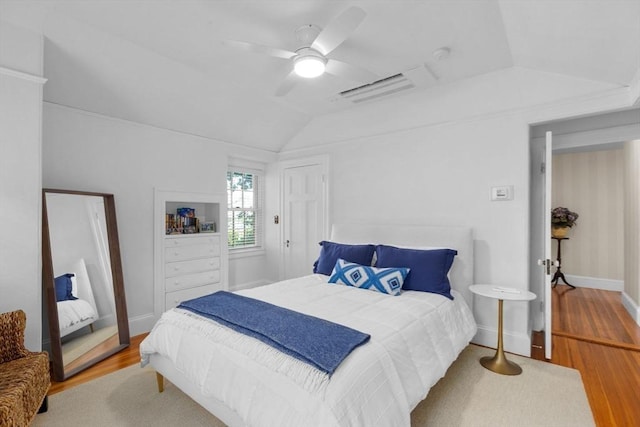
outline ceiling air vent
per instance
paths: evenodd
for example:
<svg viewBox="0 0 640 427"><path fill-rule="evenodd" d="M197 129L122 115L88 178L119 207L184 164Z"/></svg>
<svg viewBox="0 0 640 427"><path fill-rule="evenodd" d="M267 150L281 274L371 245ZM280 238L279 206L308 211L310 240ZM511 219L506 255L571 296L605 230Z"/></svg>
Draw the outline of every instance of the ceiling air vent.
<svg viewBox="0 0 640 427"><path fill-rule="evenodd" d="M402 73L398 73L398 74L375 81L375 82L344 91L339 93L339 96L346 100L354 103L358 103L368 101L393 94L416 87L413 82Z"/></svg>

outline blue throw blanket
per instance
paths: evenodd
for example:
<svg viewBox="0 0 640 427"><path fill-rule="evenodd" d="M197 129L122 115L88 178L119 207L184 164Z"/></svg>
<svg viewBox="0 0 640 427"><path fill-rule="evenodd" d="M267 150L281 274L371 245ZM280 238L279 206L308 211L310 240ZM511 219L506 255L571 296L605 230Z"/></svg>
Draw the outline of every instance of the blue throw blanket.
<svg viewBox="0 0 640 427"><path fill-rule="evenodd" d="M218 292L181 303L178 307L211 319L236 331L255 338L330 375L334 372L342 361L356 348L371 339L369 335L341 325L290 310L265 302L224 291Z"/></svg>

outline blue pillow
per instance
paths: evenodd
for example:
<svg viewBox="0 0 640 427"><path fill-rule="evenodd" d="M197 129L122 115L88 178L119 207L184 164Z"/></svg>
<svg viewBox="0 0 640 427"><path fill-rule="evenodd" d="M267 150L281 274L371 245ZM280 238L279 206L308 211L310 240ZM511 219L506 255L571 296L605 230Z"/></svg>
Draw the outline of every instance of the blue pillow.
<svg viewBox="0 0 640 427"><path fill-rule="evenodd" d="M328 283L334 283L366 289L392 295L400 295L403 283L409 272L409 268L379 268L352 263L339 259L336 263Z"/></svg>
<svg viewBox="0 0 640 427"><path fill-rule="evenodd" d="M75 300L79 298L74 297L72 293L72 283L71 278L75 274L69 273L57 277L54 279L55 285L56 302L68 300Z"/></svg>
<svg viewBox="0 0 640 427"><path fill-rule="evenodd" d="M398 248L391 246L379 245L376 248L377 261L375 267L408 267L411 271L404 282L403 289L421 291L434 293L442 295L453 300L448 274L454 260L457 251L452 249L439 249L425 250Z"/></svg>
<svg viewBox="0 0 640 427"><path fill-rule="evenodd" d="M371 265L375 249L375 245L353 245L343 244L327 241L323 241L319 243L322 246L318 260L314 264L313 273L317 273L327 275L331 275L334 267L339 258L362 265Z"/></svg>

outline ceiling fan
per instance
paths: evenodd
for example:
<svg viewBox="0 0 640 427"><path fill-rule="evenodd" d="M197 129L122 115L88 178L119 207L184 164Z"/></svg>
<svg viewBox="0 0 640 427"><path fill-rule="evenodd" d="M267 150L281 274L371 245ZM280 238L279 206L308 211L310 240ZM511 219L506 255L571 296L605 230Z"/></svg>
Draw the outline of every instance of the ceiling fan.
<svg viewBox="0 0 640 427"><path fill-rule="evenodd" d="M332 51L345 41L364 19L366 14L360 7L350 7L334 19L322 29L315 25L309 24L301 26L296 30L295 34L301 45L295 52L248 42L232 40L225 40L225 44L251 52L269 55L275 57L292 61L293 69L276 90L275 96L284 96L291 90L300 78L314 78L326 73L364 83L369 83L378 79L377 75L361 67L327 57Z"/></svg>

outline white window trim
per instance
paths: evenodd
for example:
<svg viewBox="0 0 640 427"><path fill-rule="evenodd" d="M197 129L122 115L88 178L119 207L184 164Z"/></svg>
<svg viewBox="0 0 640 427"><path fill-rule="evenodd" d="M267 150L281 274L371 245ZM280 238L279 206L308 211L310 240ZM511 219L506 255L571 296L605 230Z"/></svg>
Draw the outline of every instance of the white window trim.
<svg viewBox="0 0 640 427"><path fill-rule="evenodd" d="M264 190L265 172L263 169L251 168L229 164L227 167L227 172L232 172L249 173L258 177L259 186L258 195L259 199L258 201L260 214L255 226L259 227L258 230L260 244L252 247L236 247L228 246L228 251L229 259L234 259L265 255L266 251L264 247L265 231L264 207L265 201L265 188ZM229 207L227 203L225 215L228 215ZM227 201L228 199L228 189L227 191Z"/></svg>

